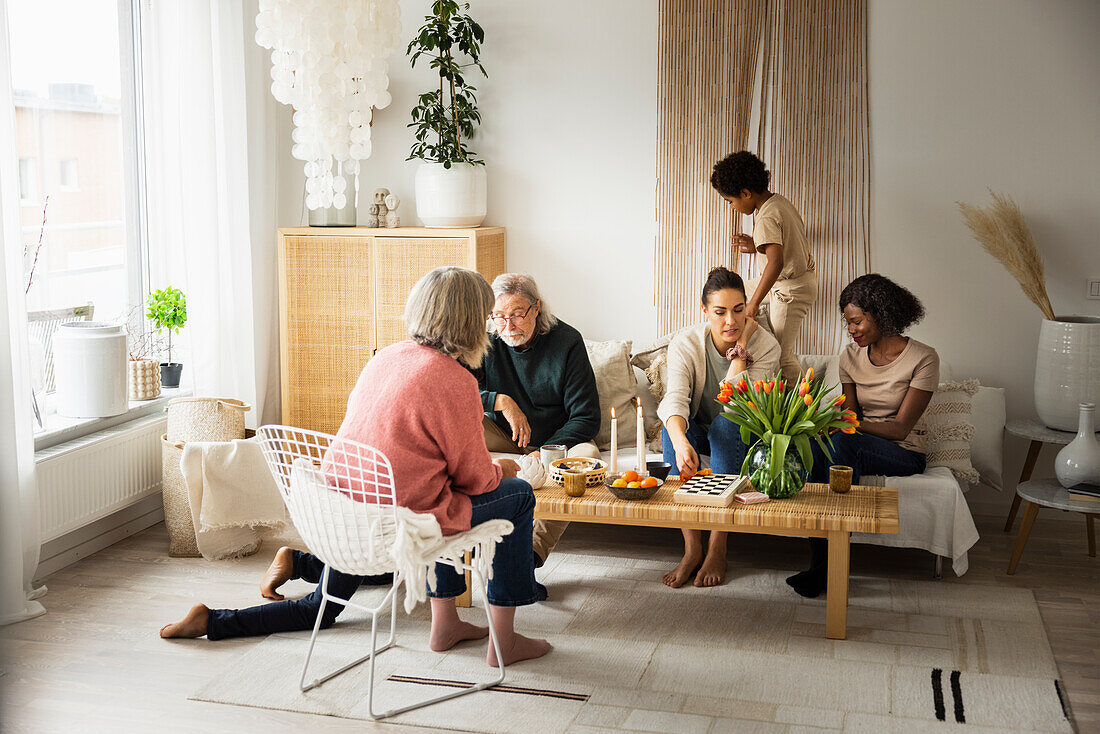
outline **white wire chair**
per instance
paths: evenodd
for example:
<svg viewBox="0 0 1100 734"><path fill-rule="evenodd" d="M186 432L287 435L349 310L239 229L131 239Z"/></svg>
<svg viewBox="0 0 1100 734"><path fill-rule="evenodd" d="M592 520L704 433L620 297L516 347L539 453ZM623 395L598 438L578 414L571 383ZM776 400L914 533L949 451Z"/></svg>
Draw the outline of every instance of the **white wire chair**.
<svg viewBox="0 0 1100 734"><path fill-rule="evenodd" d="M393 475L389 460L378 450L360 443L309 430L279 425L265 425L256 432L263 452L294 525L313 554L324 562L321 606L317 615L298 687L305 692L364 662L370 660L368 707L371 719L381 719L499 685L506 675L497 634L488 608L487 579L483 564L462 562L463 553L485 545L472 531L448 537L430 563L442 562L471 573L472 584L480 590L485 605L491 641L501 664L498 676L491 681L376 714L373 704L376 656L396 645L397 590L401 584L424 583L400 573L393 553L399 527ZM307 684L308 669L326 606L331 601L371 614L371 652ZM372 608L328 594L329 568L348 574L360 576L394 573L393 583L384 598ZM390 637L382 647L377 647L378 616L389 606ZM511 532L511 523L498 522L499 535Z"/></svg>

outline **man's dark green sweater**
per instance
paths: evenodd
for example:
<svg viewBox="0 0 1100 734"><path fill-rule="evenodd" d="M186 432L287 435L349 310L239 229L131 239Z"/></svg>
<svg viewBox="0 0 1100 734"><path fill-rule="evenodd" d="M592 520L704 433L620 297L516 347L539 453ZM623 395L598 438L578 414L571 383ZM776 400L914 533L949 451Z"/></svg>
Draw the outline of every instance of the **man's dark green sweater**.
<svg viewBox="0 0 1100 734"><path fill-rule="evenodd" d="M479 383L484 410L508 436L513 433L503 413L492 410L499 393L511 397L525 415L531 427L530 448L549 444L563 444L569 447L595 439L600 427L599 399L595 378L581 334L566 323L559 321L548 333L535 336L524 349L508 347L496 334L491 335L491 345L479 374Z"/></svg>

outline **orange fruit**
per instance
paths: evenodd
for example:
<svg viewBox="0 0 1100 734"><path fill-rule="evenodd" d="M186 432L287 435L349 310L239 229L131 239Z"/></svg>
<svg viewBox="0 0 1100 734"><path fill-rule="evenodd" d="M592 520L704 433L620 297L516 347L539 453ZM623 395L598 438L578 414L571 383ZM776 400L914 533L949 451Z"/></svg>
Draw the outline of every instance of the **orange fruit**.
<svg viewBox="0 0 1100 734"><path fill-rule="evenodd" d="M658 484L658 480L653 477L649 477L642 481L639 485L643 488L647 488L656 487Z"/></svg>
<svg viewBox="0 0 1100 734"><path fill-rule="evenodd" d="M613 481L612 486L617 488L626 487L628 483L621 477Z"/></svg>
<svg viewBox="0 0 1100 734"><path fill-rule="evenodd" d="M641 487L641 483L638 481L632 481L627 484L628 489L629 488L636 489Z"/></svg>
<svg viewBox="0 0 1100 734"><path fill-rule="evenodd" d="M634 482L639 481L640 477L637 471L633 470L628 470L621 475L621 478L627 482Z"/></svg>

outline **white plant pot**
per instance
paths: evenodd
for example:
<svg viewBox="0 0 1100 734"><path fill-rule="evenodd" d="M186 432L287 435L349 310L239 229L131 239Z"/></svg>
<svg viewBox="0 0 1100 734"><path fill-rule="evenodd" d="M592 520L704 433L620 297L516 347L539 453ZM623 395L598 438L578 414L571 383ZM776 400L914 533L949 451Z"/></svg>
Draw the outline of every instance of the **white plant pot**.
<svg viewBox="0 0 1100 734"><path fill-rule="evenodd" d="M1042 322L1038 345L1034 389L1036 414L1047 427L1062 431L1076 431L1078 427L1079 407L1081 403L1100 403L1100 318L1084 316L1064 316L1055 321L1046 320Z"/></svg>
<svg viewBox="0 0 1100 734"><path fill-rule="evenodd" d="M1079 426L1076 438L1059 452L1055 461L1055 474L1060 484L1067 489L1083 483L1100 484L1100 445L1094 432L1094 417L1095 405L1091 403L1082 403L1079 407Z"/></svg>
<svg viewBox="0 0 1100 734"><path fill-rule="evenodd" d="M423 225L429 227L475 227L481 224L486 214L486 176L485 165L453 164L447 170L442 163L421 163L415 177L415 200L417 215Z"/></svg>
<svg viewBox="0 0 1100 734"><path fill-rule="evenodd" d="M83 418L108 417L124 413L127 409L127 341L126 334L121 324L85 321L61 324L53 337L55 380L57 399L57 412L62 416Z"/></svg>

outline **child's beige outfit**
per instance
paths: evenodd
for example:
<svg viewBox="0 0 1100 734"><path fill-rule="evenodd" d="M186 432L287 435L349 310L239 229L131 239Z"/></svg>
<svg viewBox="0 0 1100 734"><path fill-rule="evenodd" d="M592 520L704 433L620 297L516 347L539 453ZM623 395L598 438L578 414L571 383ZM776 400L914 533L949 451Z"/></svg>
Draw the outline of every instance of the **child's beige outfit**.
<svg viewBox="0 0 1100 734"><path fill-rule="evenodd" d="M815 262L810 250L802 218L791 202L780 194L772 194L760 207L754 215L753 240L759 252L767 244L777 244L783 247L784 265L776 281L761 302L769 304L769 317L776 338L781 348L780 366L785 379L793 384L800 371L799 359L794 347L802 322L810 308L817 299L818 287ZM749 285L754 294L758 283L757 279Z"/></svg>

